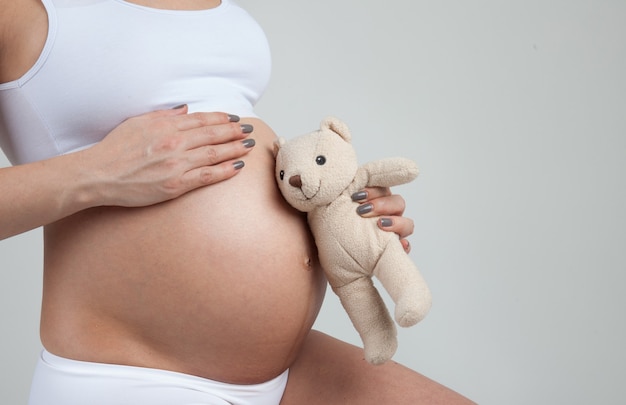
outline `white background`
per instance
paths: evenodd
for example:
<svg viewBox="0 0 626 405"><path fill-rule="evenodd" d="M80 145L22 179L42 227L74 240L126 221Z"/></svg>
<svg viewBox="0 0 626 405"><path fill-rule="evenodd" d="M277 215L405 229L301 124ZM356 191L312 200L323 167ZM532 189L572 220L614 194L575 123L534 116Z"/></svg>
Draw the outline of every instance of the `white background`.
<svg viewBox="0 0 626 405"><path fill-rule="evenodd" d="M425 321L400 333L396 359L486 405L569 404L624 404L626 376L625 274L626 270L626 70L626 2L617 0L445 1L406 0L382 2L348 0L307 2L240 0L266 30L275 62L272 83L257 110L281 136L288 137L315 129L326 114L338 115L350 125L361 162L394 155L412 158L421 166L421 176L412 184L396 188L408 202L407 215L416 221L412 255L433 289L434 307ZM30 378L40 345L37 334L41 284L41 231L37 230L0 243L0 319L3 325L0 349L1 403L24 404ZM359 345L360 341L331 291L316 327Z"/></svg>

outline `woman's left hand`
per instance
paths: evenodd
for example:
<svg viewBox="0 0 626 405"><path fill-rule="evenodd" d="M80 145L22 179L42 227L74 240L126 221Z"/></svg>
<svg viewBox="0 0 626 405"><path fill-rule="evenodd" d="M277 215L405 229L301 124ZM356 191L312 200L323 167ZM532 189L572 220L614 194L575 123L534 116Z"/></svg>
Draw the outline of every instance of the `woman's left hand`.
<svg viewBox="0 0 626 405"><path fill-rule="evenodd" d="M402 216L406 207L404 198L397 194L393 194L389 188L375 187L370 187L353 194L352 199L360 204L357 208L357 213L363 217L379 217L378 221L378 226L383 230L396 233L399 237L405 251L409 253L411 248L409 242L406 238L414 232L414 223L412 219Z"/></svg>

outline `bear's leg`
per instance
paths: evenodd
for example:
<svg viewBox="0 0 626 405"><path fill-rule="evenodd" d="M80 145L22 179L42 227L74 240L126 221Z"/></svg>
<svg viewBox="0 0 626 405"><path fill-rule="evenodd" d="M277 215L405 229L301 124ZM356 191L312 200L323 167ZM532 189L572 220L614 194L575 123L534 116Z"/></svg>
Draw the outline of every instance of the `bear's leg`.
<svg viewBox="0 0 626 405"><path fill-rule="evenodd" d="M391 358L397 349L396 329L385 304L380 295L374 286L371 279L367 277L362 277L348 284L333 290L337 295L361 338L364 346L365 358L370 364L382 364Z"/></svg>
<svg viewBox="0 0 626 405"><path fill-rule="evenodd" d="M396 305L395 312L396 322L403 327L408 327L414 325L425 317L431 306L431 292L416 266L404 250L399 242L391 241L382 255L374 270L374 274L388 292Z"/></svg>

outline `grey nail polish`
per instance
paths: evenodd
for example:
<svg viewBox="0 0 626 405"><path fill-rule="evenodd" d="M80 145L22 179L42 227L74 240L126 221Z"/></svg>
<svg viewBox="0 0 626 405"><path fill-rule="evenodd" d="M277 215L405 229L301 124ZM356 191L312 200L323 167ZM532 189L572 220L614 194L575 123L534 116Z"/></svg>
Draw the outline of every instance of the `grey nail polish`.
<svg viewBox="0 0 626 405"><path fill-rule="evenodd" d="M243 133L251 133L253 130L253 126L249 124L242 124L241 127Z"/></svg>
<svg viewBox="0 0 626 405"><path fill-rule="evenodd" d="M393 225L393 223L392 219L388 218L381 218L380 222L382 227L388 227Z"/></svg>
<svg viewBox="0 0 626 405"><path fill-rule="evenodd" d="M240 118L239 116L230 114L228 115L229 121L230 122L239 122Z"/></svg>
<svg viewBox="0 0 626 405"><path fill-rule="evenodd" d="M354 193L351 197L353 201L358 201L366 199L368 195L366 191L361 191Z"/></svg>
<svg viewBox="0 0 626 405"><path fill-rule="evenodd" d="M246 139L242 141L243 145L247 148L251 148L251 147L255 146L255 140L253 139Z"/></svg>
<svg viewBox="0 0 626 405"><path fill-rule="evenodd" d="M365 204L363 204L358 206L356 211L359 215L363 215L368 213L372 211L373 207L373 204L369 203Z"/></svg>
<svg viewBox="0 0 626 405"><path fill-rule="evenodd" d="M233 163L234 168L238 170L244 167L245 165L244 161L241 161L241 160Z"/></svg>

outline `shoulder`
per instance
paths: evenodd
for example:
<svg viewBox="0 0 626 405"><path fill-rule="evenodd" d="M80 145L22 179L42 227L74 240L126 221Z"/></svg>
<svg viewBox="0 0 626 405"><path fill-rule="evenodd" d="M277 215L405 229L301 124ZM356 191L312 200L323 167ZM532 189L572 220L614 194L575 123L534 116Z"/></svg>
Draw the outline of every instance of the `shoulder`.
<svg viewBox="0 0 626 405"><path fill-rule="evenodd" d="M23 14L27 12L29 8L33 7L33 5L41 2L33 0L19 0L15 1L7 0L0 0L0 9L3 11L0 14L0 33L4 34L8 31L10 31L11 22L18 18Z"/></svg>
<svg viewBox="0 0 626 405"><path fill-rule="evenodd" d="M3 10L0 14L0 42L4 44L16 36L18 30L42 19L47 17L45 8L43 4L40 0L0 0L0 10Z"/></svg>
<svg viewBox="0 0 626 405"><path fill-rule="evenodd" d="M0 48L0 82L5 81L1 79L10 78L23 69L39 52L47 34L47 12L41 0L0 0Z"/></svg>

